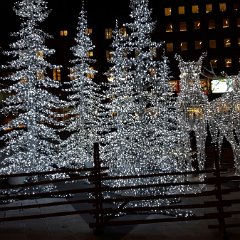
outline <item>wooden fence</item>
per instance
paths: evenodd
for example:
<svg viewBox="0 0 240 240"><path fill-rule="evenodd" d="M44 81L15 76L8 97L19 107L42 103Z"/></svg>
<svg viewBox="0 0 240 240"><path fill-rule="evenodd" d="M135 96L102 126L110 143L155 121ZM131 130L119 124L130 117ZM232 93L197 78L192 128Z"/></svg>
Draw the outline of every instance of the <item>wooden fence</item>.
<svg viewBox="0 0 240 240"><path fill-rule="evenodd" d="M224 169L220 169L219 162L216 157L215 168L202 171L161 173L142 175L120 176L109 176L107 173L107 168L101 167L101 162L99 154L99 146L96 142L94 145L94 167L82 169L61 169L56 171L27 173L23 174L1 175L1 179L12 177L31 176L47 176L52 174L67 173L69 177L58 179L50 179L44 178L40 181L30 182L18 185L0 185L1 191L9 189L29 188L39 186L45 186L49 184L55 185L61 183L61 184L73 181L84 181L88 183L77 188L64 190L57 189L47 192L28 193L0 194L0 202L34 199L39 198L47 198L62 195L70 195L85 194L84 197L76 199L51 201L39 204L31 204L9 206L3 203L0 207L0 213L13 210L21 210L35 208L54 207L59 206L59 210L51 213L16 216L4 216L0 215L0 221L11 221L62 216L77 214L90 214L94 218L88 225L97 233L102 232L106 227L111 226L143 224L170 222L213 219L217 220L215 225L209 225L209 229L218 228L224 240L227 235L227 229L231 227L240 227L240 222L229 222L233 216L240 214L240 195L236 194L240 189L238 184L232 185L233 182L238 183L240 176L231 176L224 174ZM137 189L147 189L173 187L178 186L205 186L198 192L176 192L172 194L167 193L150 195L128 195L120 193ZM168 176L184 176L185 181L177 182L165 182L153 184L140 184L132 186L127 186L111 187L106 183L127 179L161 178ZM179 199L181 200L173 204L145 205L140 202L165 200L167 199ZM69 204L79 206L78 210L66 211L61 211L61 206ZM162 213L170 211L192 213L185 216L178 214L172 216ZM147 219L143 216L156 213L156 212L163 216L152 219ZM119 216L137 215L137 219L133 220ZM199 176L205 175L204 180L199 180ZM81 208L81 204L85 204L85 208ZM136 206L132 204L137 202Z"/></svg>

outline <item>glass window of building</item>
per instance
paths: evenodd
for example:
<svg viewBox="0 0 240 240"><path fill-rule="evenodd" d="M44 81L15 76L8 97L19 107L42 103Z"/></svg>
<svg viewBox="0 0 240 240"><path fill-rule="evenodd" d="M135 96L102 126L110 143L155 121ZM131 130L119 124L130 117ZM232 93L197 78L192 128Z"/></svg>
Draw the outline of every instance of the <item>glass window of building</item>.
<svg viewBox="0 0 240 240"><path fill-rule="evenodd" d="M195 14L199 13L199 6L197 5L192 5L192 13Z"/></svg>
<svg viewBox="0 0 240 240"><path fill-rule="evenodd" d="M219 9L221 12L225 12L227 7L226 8L226 3L219 3Z"/></svg>
<svg viewBox="0 0 240 240"><path fill-rule="evenodd" d="M121 27L119 31L121 35L122 34L124 36L128 36L127 32L126 27Z"/></svg>
<svg viewBox="0 0 240 240"><path fill-rule="evenodd" d="M215 20L209 20L208 25L208 29L215 29Z"/></svg>
<svg viewBox="0 0 240 240"><path fill-rule="evenodd" d="M53 70L53 80L57 81L61 81L61 69L60 68L56 68L54 69Z"/></svg>
<svg viewBox="0 0 240 240"><path fill-rule="evenodd" d="M240 38L238 38L238 46L240 46Z"/></svg>
<svg viewBox="0 0 240 240"><path fill-rule="evenodd" d="M87 77L93 79L94 78L94 74L92 73L87 73ZM95 68L91 67L88 69L92 70Z"/></svg>
<svg viewBox="0 0 240 240"><path fill-rule="evenodd" d="M75 79L74 72L74 68L70 68L69 71L70 74L69 75L70 80L74 80Z"/></svg>
<svg viewBox="0 0 240 240"><path fill-rule="evenodd" d="M166 28L166 32L173 32L173 27L172 23L169 23Z"/></svg>
<svg viewBox="0 0 240 240"><path fill-rule="evenodd" d="M240 10L240 3L234 3L233 6L234 11L236 11Z"/></svg>
<svg viewBox="0 0 240 240"><path fill-rule="evenodd" d="M166 43L166 48L167 52L172 52L173 50L173 43Z"/></svg>
<svg viewBox="0 0 240 240"><path fill-rule="evenodd" d="M212 12L212 4L206 4L206 13L208 13Z"/></svg>
<svg viewBox="0 0 240 240"><path fill-rule="evenodd" d="M225 38L224 41L224 47L230 47L231 46L231 42L230 38Z"/></svg>
<svg viewBox="0 0 240 240"><path fill-rule="evenodd" d="M199 20L195 21L194 22L194 29L196 30L200 29L201 24Z"/></svg>
<svg viewBox="0 0 240 240"><path fill-rule="evenodd" d="M90 35L92 34L92 28L87 28L87 34Z"/></svg>
<svg viewBox="0 0 240 240"><path fill-rule="evenodd" d="M89 57L93 57L93 51L88 51L87 56Z"/></svg>
<svg viewBox="0 0 240 240"><path fill-rule="evenodd" d="M179 15L185 14L185 7L184 6L180 6L179 5L178 10Z"/></svg>
<svg viewBox="0 0 240 240"><path fill-rule="evenodd" d="M237 18L237 27L240 27L240 18Z"/></svg>
<svg viewBox="0 0 240 240"><path fill-rule="evenodd" d="M112 56L112 55L111 51L107 50L106 51L106 57L107 61L110 61Z"/></svg>
<svg viewBox="0 0 240 240"><path fill-rule="evenodd" d="M232 59L230 58L226 58L225 61L225 67L232 67Z"/></svg>
<svg viewBox="0 0 240 240"><path fill-rule="evenodd" d="M185 51L188 50L188 46L187 42L181 42L180 47L181 47L181 51Z"/></svg>
<svg viewBox="0 0 240 240"><path fill-rule="evenodd" d="M60 36L66 37L67 35L68 37L68 30L60 30Z"/></svg>
<svg viewBox="0 0 240 240"><path fill-rule="evenodd" d="M179 25L180 31L187 31L187 26L186 22L180 22Z"/></svg>
<svg viewBox="0 0 240 240"><path fill-rule="evenodd" d="M167 8L165 8L165 16L171 16L171 8L169 7Z"/></svg>
<svg viewBox="0 0 240 240"><path fill-rule="evenodd" d="M224 18L223 21L223 28L228 28L229 26L229 19L228 18Z"/></svg>
<svg viewBox="0 0 240 240"><path fill-rule="evenodd" d="M211 59L210 62L211 67L213 68L217 68L217 59Z"/></svg>
<svg viewBox="0 0 240 240"><path fill-rule="evenodd" d="M110 28L106 28L105 31L105 39L111 39L112 37L112 29Z"/></svg>
<svg viewBox="0 0 240 240"><path fill-rule="evenodd" d="M195 41L195 49L201 49L202 47L202 41Z"/></svg>
<svg viewBox="0 0 240 240"><path fill-rule="evenodd" d="M212 48L216 48L216 40L209 40L209 47Z"/></svg>

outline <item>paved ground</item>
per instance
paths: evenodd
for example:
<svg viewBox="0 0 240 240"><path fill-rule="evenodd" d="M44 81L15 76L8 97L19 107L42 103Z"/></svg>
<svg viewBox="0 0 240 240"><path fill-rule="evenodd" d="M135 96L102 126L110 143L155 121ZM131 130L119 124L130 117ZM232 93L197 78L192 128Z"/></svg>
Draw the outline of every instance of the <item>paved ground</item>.
<svg viewBox="0 0 240 240"><path fill-rule="evenodd" d="M205 220L188 222L166 223L149 224L117 227L107 227L101 235L95 235L92 229L89 228L89 217L85 215L73 215L71 216L57 217L41 219L9 222L0 222L0 240L40 240L44 239L49 240L93 240L97 239L102 240L164 240L219 240L222 239L218 230L207 229L209 224L216 224L216 220L209 221ZM59 211L59 207L46 207L48 208L43 208L23 210L2 212L0 210L0 216L23 215L27 214L50 213L50 212ZM67 201L69 199L61 197L61 198L36 199L32 200L18 201L2 205L3 206L12 206L22 204L41 203L60 200ZM228 230L228 240L240 240L240 227L238 228L233 228ZM61 211L71 211L77 208L77 206L69 205L65 205L60 208ZM164 217L163 215L153 214L145 217L151 219ZM231 221L240 223L240 216L236 215ZM230 197L240 198L239 193L234 194ZM240 205L236 205L239 209Z"/></svg>

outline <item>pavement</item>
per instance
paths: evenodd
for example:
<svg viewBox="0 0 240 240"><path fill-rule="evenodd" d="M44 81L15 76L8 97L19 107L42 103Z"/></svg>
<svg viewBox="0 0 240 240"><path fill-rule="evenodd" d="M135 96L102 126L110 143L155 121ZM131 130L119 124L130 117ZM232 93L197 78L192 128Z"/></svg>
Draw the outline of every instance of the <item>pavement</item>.
<svg viewBox="0 0 240 240"><path fill-rule="evenodd" d="M89 226L90 219L88 215L81 214L59 217L53 217L38 219L11 221L13 222L0 222L0 239L5 240L88 240L161 240L218 240L222 239L218 229L208 229L208 224L216 224L217 220L201 220L170 223L157 223L136 225L116 226L107 227L100 235L96 235L93 230ZM58 211L73 211L79 207L75 205L68 204L56 207L49 207L8 211L0 211L0 217L9 216L21 216L29 214L43 214ZM58 201L68 201L69 197L62 197L39 198L27 200L20 200L3 204L0 207L39 203L39 204L44 203ZM228 240L240 240L240 227L228 229ZM165 217L163 214L150 214L143 217L150 219ZM240 214L231 218L232 222L240 223ZM228 197L240 199L240 193L237 192ZM238 204L234 210L240 209L240 204ZM123 216L119 218L129 219L129 216ZM200 199L190 200L193 201L197 201Z"/></svg>

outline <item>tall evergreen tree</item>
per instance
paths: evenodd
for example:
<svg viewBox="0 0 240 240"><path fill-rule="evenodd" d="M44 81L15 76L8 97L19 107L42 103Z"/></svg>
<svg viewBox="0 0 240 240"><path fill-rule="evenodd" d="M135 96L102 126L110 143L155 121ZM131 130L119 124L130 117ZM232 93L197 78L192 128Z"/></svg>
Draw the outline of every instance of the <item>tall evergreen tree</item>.
<svg viewBox="0 0 240 240"><path fill-rule="evenodd" d="M48 77L47 70L55 67L47 61L47 58L54 53L54 49L49 49L45 44L45 40L49 35L40 29L39 25L48 17L49 13L46 2L42 0L23 0L15 3L13 9L18 17L21 19L20 30L12 34L17 40L10 45L11 50L3 52L8 56L13 58L4 66L11 73L2 80L11 85L5 91L9 94L4 103L5 104L1 112L8 116L12 116L11 120L2 127L12 129L2 137L6 143L5 147L1 151L6 155L5 159L0 164L4 166L0 170L2 172L23 172L47 170L51 169L51 165L57 161L56 157L55 146L59 139L55 131L54 126L59 124L56 118L58 116L57 111L61 106L61 100L49 90L59 87L59 83Z"/></svg>
<svg viewBox="0 0 240 240"><path fill-rule="evenodd" d="M71 92L68 97L71 105L71 111L67 114L71 114L73 117L69 118L65 123L66 125L65 129L71 133L70 137L68 138L60 145L61 149L60 157L64 166L70 166L72 165L80 167L91 165L93 160L93 143L98 141L98 131L99 127L98 112L98 108L100 100L99 93L99 85L92 80L93 76L98 72L91 67L95 60L89 56L89 53L93 51L95 47L93 44L88 32L87 19L83 4L78 19L77 33L75 40L76 45L71 48L73 54L75 58L70 61L72 64L70 77L71 81L65 84L70 86L66 90Z"/></svg>

